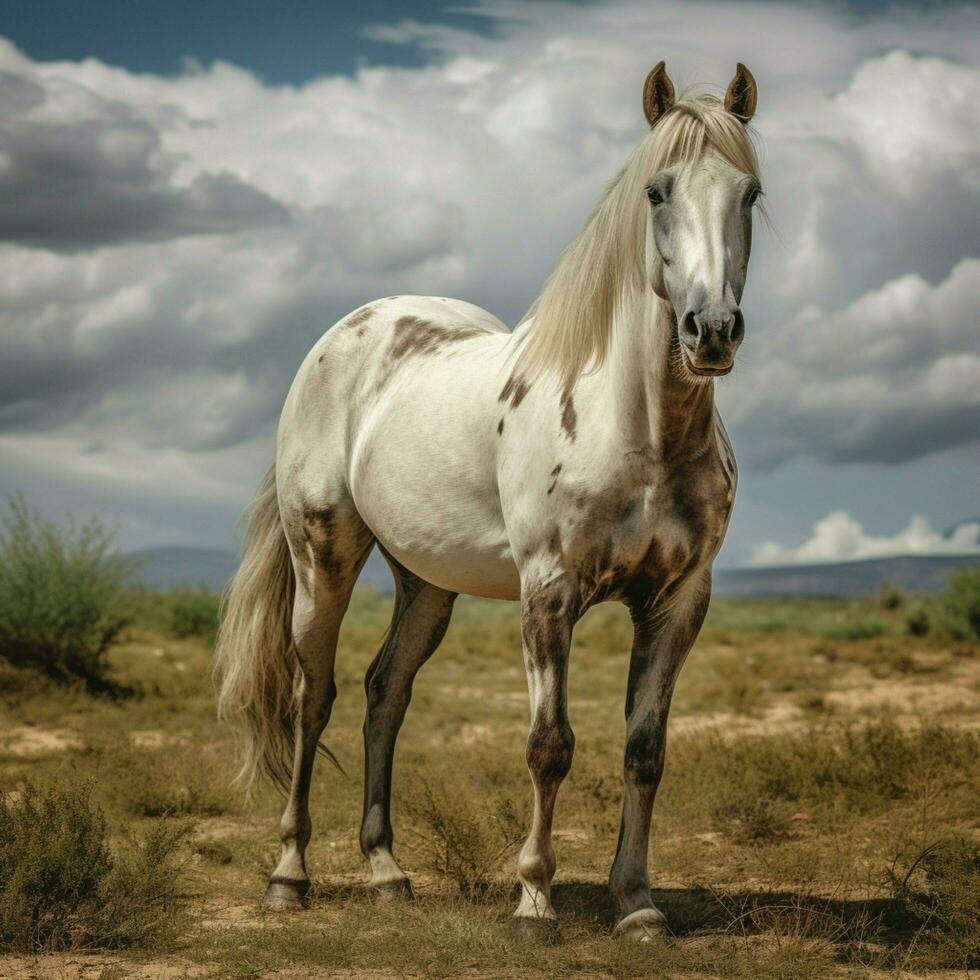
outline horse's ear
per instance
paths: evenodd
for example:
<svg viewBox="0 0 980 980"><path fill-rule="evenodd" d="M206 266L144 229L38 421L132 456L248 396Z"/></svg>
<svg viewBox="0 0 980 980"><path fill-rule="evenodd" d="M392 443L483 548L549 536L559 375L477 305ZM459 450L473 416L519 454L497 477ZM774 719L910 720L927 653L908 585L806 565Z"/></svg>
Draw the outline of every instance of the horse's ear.
<svg viewBox="0 0 980 980"><path fill-rule="evenodd" d="M757 87L756 82L752 74L744 64L738 63L735 75L731 81L726 92L724 103L725 109L739 117L743 123L748 123L756 111L757 99Z"/></svg>
<svg viewBox="0 0 980 980"><path fill-rule="evenodd" d="M643 96L643 106L646 117L651 127L674 105L675 99L674 87L665 69L665 61L660 61L649 73L645 82Z"/></svg>

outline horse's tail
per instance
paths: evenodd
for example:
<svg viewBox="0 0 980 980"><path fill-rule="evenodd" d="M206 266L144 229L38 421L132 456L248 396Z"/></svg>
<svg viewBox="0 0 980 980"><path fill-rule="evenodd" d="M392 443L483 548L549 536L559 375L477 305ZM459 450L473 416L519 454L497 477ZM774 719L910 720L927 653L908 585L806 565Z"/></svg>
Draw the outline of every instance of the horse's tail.
<svg viewBox="0 0 980 980"><path fill-rule="evenodd" d="M293 653L291 623L295 581L287 543L278 508L275 469L273 465L244 515L247 525L243 559L223 597L214 664L215 677L218 687L218 717L232 725L241 743L242 763L237 779L249 792L260 775L267 776L280 790L287 791L291 780L294 728L292 708L297 661Z"/></svg>

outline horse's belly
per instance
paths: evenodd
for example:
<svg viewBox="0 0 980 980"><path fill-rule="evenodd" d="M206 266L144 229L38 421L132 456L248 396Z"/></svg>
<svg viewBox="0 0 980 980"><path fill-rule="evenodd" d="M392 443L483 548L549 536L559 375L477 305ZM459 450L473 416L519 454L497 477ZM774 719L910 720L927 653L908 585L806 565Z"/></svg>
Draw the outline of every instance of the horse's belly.
<svg viewBox="0 0 980 980"><path fill-rule="evenodd" d="M520 581L503 525L495 521L492 514L470 501L462 502L432 486L426 494L404 482L369 481L363 484L355 500L358 511L384 549L401 564L427 582L453 592L491 598L519 599Z"/></svg>
<svg viewBox="0 0 980 980"><path fill-rule="evenodd" d="M453 592L487 598L513 600L520 599L520 581L516 566L509 556L503 556L492 550L481 551L471 547L444 552L435 550L427 551L414 547L405 549L392 542L386 542L379 537L379 541L391 555L412 572L427 582Z"/></svg>
<svg viewBox="0 0 980 980"><path fill-rule="evenodd" d="M471 389L456 394L447 383L436 400L405 391L374 413L356 439L350 466L349 483L356 508L381 545L406 568L428 582L454 592L494 598L517 599L520 595L520 583L501 509L492 444L481 438L481 432L494 430L479 411L480 398Z"/></svg>

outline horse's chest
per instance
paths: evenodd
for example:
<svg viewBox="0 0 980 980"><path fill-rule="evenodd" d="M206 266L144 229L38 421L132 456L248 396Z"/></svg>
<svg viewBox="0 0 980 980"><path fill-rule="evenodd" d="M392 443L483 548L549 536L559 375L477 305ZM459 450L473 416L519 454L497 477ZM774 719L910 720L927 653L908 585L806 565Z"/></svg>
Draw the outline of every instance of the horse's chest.
<svg viewBox="0 0 980 980"><path fill-rule="evenodd" d="M710 565L721 545L730 515L735 488L720 465L708 463L671 474L663 479L620 492L615 507L606 509L606 514L596 512L587 524L590 542L582 551L583 558L581 571L589 592L598 600L626 594L638 579L656 592L687 579Z"/></svg>

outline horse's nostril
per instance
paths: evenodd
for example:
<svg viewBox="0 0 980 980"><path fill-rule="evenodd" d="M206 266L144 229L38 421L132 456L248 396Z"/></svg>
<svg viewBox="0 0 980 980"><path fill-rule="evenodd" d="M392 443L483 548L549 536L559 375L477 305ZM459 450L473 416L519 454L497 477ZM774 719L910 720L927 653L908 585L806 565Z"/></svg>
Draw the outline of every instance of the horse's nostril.
<svg viewBox="0 0 980 980"><path fill-rule="evenodd" d="M730 329L729 336L731 343L736 344L740 342L743 338L745 333L744 318L740 310L736 310L733 317L734 322Z"/></svg>
<svg viewBox="0 0 980 980"><path fill-rule="evenodd" d="M684 316L681 322L680 329L681 339L690 346L696 345L700 336L700 330L695 318L695 314L689 310Z"/></svg>

